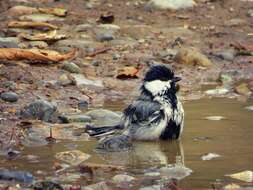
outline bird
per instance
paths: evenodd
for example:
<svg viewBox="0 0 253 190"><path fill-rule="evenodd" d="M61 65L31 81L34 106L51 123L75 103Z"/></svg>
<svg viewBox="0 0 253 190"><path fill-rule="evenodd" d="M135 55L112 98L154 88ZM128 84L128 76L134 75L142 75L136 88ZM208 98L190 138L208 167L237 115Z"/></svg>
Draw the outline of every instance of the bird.
<svg viewBox="0 0 253 190"><path fill-rule="evenodd" d="M114 151L129 150L132 146L132 142L137 140L144 141L167 140L179 139L182 133L184 125L184 111L183 106L177 95L177 84L181 79L181 77L175 75L172 69L164 65L152 65L145 75L140 88L140 93L139 97L129 105L127 107L124 111L120 122L118 125L112 126L96 127L87 125L86 128L87 133L91 136L102 137L96 149L103 150Z"/></svg>

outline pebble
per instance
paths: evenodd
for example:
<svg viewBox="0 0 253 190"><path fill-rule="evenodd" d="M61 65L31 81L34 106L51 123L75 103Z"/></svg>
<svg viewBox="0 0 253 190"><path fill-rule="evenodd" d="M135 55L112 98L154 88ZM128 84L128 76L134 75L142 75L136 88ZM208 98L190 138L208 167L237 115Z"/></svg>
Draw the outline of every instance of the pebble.
<svg viewBox="0 0 253 190"><path fill-rule="evenodd" d="M61 75L60 76L58 82L61 84L59 85L66 86L70 85L74 82L70 80L67 74L63 74Z"/></svg>
<svg viewBox="0 0 253 190"><path fill-rule="evenodd" d="M155 9L162 10L167 9L176 10L190 8L194 7L196 4L194 0L162 0L151 0L144 6L145 10L151 10Z"/></svg>
<svg viewBox="0 0 253 190"><path fill-rule="evenodd" d="M19 97L18 96L16 93L12 92L4 92L3 94L2 92L0 96L2 100L9 102L17 102Z"/></svg>
<svg viewBox="0 0 253 190"><path fill-rule="evenodd" d="M115 39L115 36L113 34L109 33L101 33L103 34L99 34L96 36L97 40L102 42L106 41L110 41Z"/></svg>
<svg viewBox="0 0 253 190"><path fill-rule="evenodd" d="M163 188L159 185L151 185L153 186L142 187L138 190L160 190Z"/></svg>
<svg viewBox="0 0 253 190"><path fill-rule="evenodd" d="M84 77L84 75L80 74L71 74L72 79L73 77L73 82L79 87L92 88L90 89L96 90L100 90L104 88L104 86L101 80L90 80Z"/></svg>
<svg viewBox="0 0 253 190"><path fill-rule="evenodd" d="M228 93L230 91L228 89L224 88L219 88L215 89L212 89L205 91L205 94L210 95L224 95Z"/></svg>
<svg viewBox="0 0 253 190"><path fill-rule="evenodd" d="M89 103L85 100L80 100L78 103L78 109L83 110L84 110L88 109Z"/></svg>
<svg viewBox="0 0 253 190"><path fill-rule="evenodd" d="M92 120L90 116L86 115L68 115L66 116L61 116L61 118L63 121L66 121L66 123L81 122L81 123L84 122L84 123L87 122L91 122L91 120ZM64 119L62 119L62 117L64 117Z"/></svg>
<svg viewBox="0 0 253 190"><path fill-rule="evenodd" d="M112 178L113 182L114 182L118 184L126 182L130 182L134 180L135 178L131 176L124 174L119 174L117 175Z"/></svg>
<svg viewBox="0 0 253 190"><path fill-rule="evenodd" d="M216 56L224 60L231 61L233 61L235 57L236 53L234 50L226 50L222 51L215 53Z"/></svg>
<svg viewBox="0 0 253 190"><path fill-rule="evenodd" d="M35 100L35 101L29 104L22 109L20 113L23 118L29 118L42 120L48 122L52 119L53 112L54 113L57 109L57 107L51 103L45 100Z"/></svg>
<svg viewBox="0 0 253 190"><path fill-rule="evenodd" d="M64 62L62 66L62 70L63 69L71 73L81 73L81 71L80 67L75 64L76 63L70 62Z"/></svg>
<svg viewBox="0 0 253 190"><path fill-rule="evenodd" d="M218 121L226 118L222 116L207 116L209 117L205 117L205 119L213 121Z"/></svg>
<svg viewBox="0 0 253 190"><path fill-rule="evenodd" d="M214 153L210 153L206 154L202 156L201 157L202 160L210 160L215 158L222 157L218 154Z"/></svg>
<svg viewBox="0 0 253 190"><path fill-rule="evenodd" d="M253 111L253 106L248 106L244 108L248 110L250 111Z"/></svg>
<svg viewBox="0 0 253 190"><path fill-rule="evenodd" d="M42 22L57 21L64 21L64 18L59 17L49 14L33 14L29 15L24 15L19 17L20 20L25 21L29 21Z"/></svg>
<svg viewBox="0 0 253 190"><path fill-rule="evenodd" d="M0 48L17 48L19 47L18 43L19 45L19 38L15 37L11 37L3 38L0 37Z"/></svg>

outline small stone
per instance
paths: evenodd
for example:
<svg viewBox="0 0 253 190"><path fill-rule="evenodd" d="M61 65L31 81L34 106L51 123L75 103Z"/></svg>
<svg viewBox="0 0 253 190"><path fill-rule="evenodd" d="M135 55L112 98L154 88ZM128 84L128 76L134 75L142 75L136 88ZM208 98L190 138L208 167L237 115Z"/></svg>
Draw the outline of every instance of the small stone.
<svg viewBox="0 0 253 190"><path fill-rule="evenodd" d="M208 67L212 66L213 64L207 57L207 56L194 49L190 48L189 49L183 48L181 48L178 52L176 56L175 55L175 60L179 62L179 63L191 65L195 65L199 66Z"/></svg>
<svg viewBox="0 0 253 190"><path fill-rule="evenodd" d="M143 174L146 176L150 176L154 177L162 175L159 173L161 172L150 172Z"/></svg>
<svg viewBox="0 0 253 190"><path fill-rule="evenodd" d="M86 32L91 29L92 29L93 26L90 24L80 24L82 25L78 25L75 27L75 31L78 32Z"/></svg>
<svg viewBox="0 0 253 190"><path fill-rule="evenodd" d="M228 93L230 91L228 89L224 88L216 88L218 89L213 89L205 91L205 94L210 95L224 95Z"/></svg>
<svg viewBox="0 0 253 190"><path fill-rule="evenodd" d="M73 84L73 81L70 80L67 74L62 74L59 78L59 83L63 86L67 86Z"/></svg>
<svg viewBox="0 0 253 190"><path fill-rule="evenodd" d="M235 19L232 19L226 22L225 25L230 27L237 26L245 25L246 23L246 21L242 19L238 18L233 18Z"/></svg>
<svg viewBox="0 0 253 190"><path fill-rule="evenodd" d="M85 100L80 100L78 103L78 109L83 110L87 110L89 105L89 103Z"/></svg>
<svg viewBox="0 0 253 190"><path fill-rule="evenodd" d="M66 119L64 120L68 122L67 123L79 122L83 123L82 122L86 123L87 122L91 122L91 117L87 115L69 115L65 116L62 116Z"/></svg>
<svg viewBox="0 0 253 190"><path fill-rule="evenodd" d="M113 60L117 60L120 59L121 56L119 54L115 53L112 55Z"/></svg>
<svg viewBox="0 0 253 190"><path fill-rule="evenodd" d="M187 168L182 165L175 165L173 166L168 166L160 168L161 177L162 176L163 176L170 179L174 178L175 179L180 180L190 175L193 171L191 169Z"/></svg>
<svg viewBox="0 0 253 190"><path fill-rule="evenodd" d="M206 154L202 156L201 157L202 160L210 160L215 158L222 157L218 154L213 153L210 153Z"/></svg>
<svg viewBox="0 0 253 190"><path fill-rule="evenodd" d="M244 108L248 110L250 111L253 111L253 106L248 106Z"/></svg>
<svg viewBox="0 0 253 190"><path fill-rule="evenodd" d="M89 185L89 186L84 187L84 190L111 190L111 188L105 183L107 182L100 182L98 183Z"/></svg>
<svg viewBox="0 0 253 190"><path fill-rule="evenodd" d="M0 96L2 100L9 102L17 102L19 97L18 96L16 93L12 92L4 92L3 94L2 92Z"/></svg>
<svg viewBox="0 0 253 190"><path fill-rule="evenodd" d="M96 60L92 60L91 65L96 66L94 67L99 67L97 66L101 65L102 61L100 60L94 59Z"/></svg>
<svg viewBox="0 0 253 190"><path fill-rule="evenodd" d="M174 10L190 8L194 7L196 4L194 0L176 0L178 1L172 0L151 0L146 4L145 9L145 10L149 10L156 9L160 10L169 9Z"/></svg>
<svg viewBox="0 0 253 190"><path fill-rule="evenodd" d="M229 184L223 187L224 190L241 190L239 189L243 190L244 189L240 189L242 188L238 185L234 183L230 183L232 184ZM246 190L246 189L245 188L245 190Z"/></svg>
<svg viewBox="0 0 253 190"><path fill-rule="evenodd" d="M223 119L225 119L225 117L221 116L207 116L209 117L205 117L205 119L213 121L219 121Z"/></svg>
<svg viewBox="0 0 253 190"><path fill-rule="evenodd" d="M55 155L56 158L69 164L73 166L76 166L80 164L84 161L90 158L90 155L82 152L78 150L72 150L70 151L60 152Z"/></svg>
<svg viewBox="0 0 253 190"><path fill-rule="evenodd" d="M92 110L85 113L85 114L89 116L94 120L96 120L98 125L105 125L103 126L110 125L115 125L119 124L121 117L122 116L112 111L104 109L95 109L97 110Z"/></svg>
<svg viewBox="0 0 253 190"><path fill-rule="evenodd" d="M253 9L249 9L248 12L248 16L253 17Z"/></svg>
<svg viewBox="0 0 253 190"><path fill-rule="evenodd" d="M94 90L100 90L104 88L104 86L101 80L90 80L84 77L84 75L80 74L71 74L72 79L73 77L73 82L79 87L83 87L90 88Z"/></svg>
<svg viewBox="0 0 253 190"><path fill-rule="evenodd" d="M241 95L249 96L251 93L250 89L249 89L247 84L245 83L243 83L235 87L236 94L237 93Z"/></svg>
<svg viewBox="0 0 253 190"><path fill-rule="evenodd" d="M31 48L35 48L44 49L48 48L48 44L46 42L42 41L32 41L28 43L28 47Z"/></svg>
<svg viewBox="0 0 253 190"><path fill-rule="evenodd" d="M160 190L163 188L159 185L151 185L153 186L142 187L138 190Z"/></svg>
<svg viewBox="0 0 253 190"><path fill-rule="evenodd" d="M228 176L232 178L247 182L251 183L252 181L253 183L253 172L248 170L244 171L238 173L227 175Z"/></svg>
<svg viewBox="0 0 253 190"><path fill-rule="evenodd" d="M18 43L19 45L19 38L15 37L11 37L3 38L0 37L0 48L17 48L19 47Z"/></svg>
<svg viewBox="0 0 253 190"><path fill-rule="evenodd" d="M224 60L231 61L233 61L235 57L236 53L234 50L226 50L222 51L215 53L216 56Z"/></svg>
<svg viewBox="0 0 253 190"><path fill-rule="evenodd" d="M80 67L75 64L76 63L68 62L64 62L62 66L62 70L63 69L71 73L81 73L81 71Z"/></svg>
<svg viewBox="0 0 253 190"><path fill-rule="evenodd" d="M126 182L130 182L134 180L135 178L131 176L123 174L118 174L120 175L117 175L112 178L113 182L117 183L118 184Z"/></svg>
<svg viewBox="0 0 253 190"><path fill-rule="evenodd" d="M103 34L98 34L96 38L97 38L97 40L102 42L106 41L110 41L115 39L114 35L110 33L101 33Z"/></svg>
<svg viewBox="0 0 253 190"><path fill-rule="evenodd" d="M221 82L223 83L221 84L228 84L233 82L233 79L231 75L227 74L222 74L220 75L218 80Z"/></svg>
<svg viewBox="0 0 253 190"><path fill-rule="evenodd" d="M20 115L24 118L38 119L41 120L48 122L51 120L54 113L57 109L57 107L51 103L47 101L43 100L35 100L35 101L29 104L22 109Z"/></svg>
<svg viewBox="0 0 253 190"><path fill-rule="evenodd" d="M15 90L17 86L17 84L13 81L6 81L0 84L5 88L9 89L10 90Z"/></svg>

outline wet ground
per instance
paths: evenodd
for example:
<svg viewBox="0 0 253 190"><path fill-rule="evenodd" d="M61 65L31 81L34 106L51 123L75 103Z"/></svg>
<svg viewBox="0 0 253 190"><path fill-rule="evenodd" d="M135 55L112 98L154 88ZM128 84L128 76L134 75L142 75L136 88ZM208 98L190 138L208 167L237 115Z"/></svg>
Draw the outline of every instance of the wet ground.
<svg viewBox="0 0 253 190"><path fill-rule="evenodd" d="M126 169L122 172L135 177L141 181L145 172L152 168L173 164L178 160L193 171L193 173L179 182L180 189L211 189L212 184L223 186L232 182L236 183L243 186L252 186L252 184L234 180L224 175L234 173L241 171L252 169L252 164L253 154L252 149L253 143L252 112L244 108L251 105L253 101L241 102L231 99L215 98L211 99L203 99L185 103L186 117L184 132L182 139L178 142L136 142L132 151L125 153L98 153L93 150L97 141L79 142L73 141L61 142L51 145L33 148L25 148L22 152L22 157L11 161L1 158L0 167L18 170L19 169L29 171L39 178L44 178L47 176L54 175L54 166L57 161L54 157L56 153L73 149L78 149L91 155L91 158L84 162L90 163L109 164L126 167ZM83 180L72 183L82 184L110 180L112 173L107 173L102 177L98 175L90 181ZM215 153L222 156L211 160L202 160L200 157L208 153ZM33 163L27 160L27 155L38 155L37 162ZM112 103L110 109L119 110L122 108L122 104ZM225 118L220 120L207 120L205 118L210 116L222 116ZM136 185L130 189L135 189L140 186ZM152 185L158 183L154 179Z"/></svg>

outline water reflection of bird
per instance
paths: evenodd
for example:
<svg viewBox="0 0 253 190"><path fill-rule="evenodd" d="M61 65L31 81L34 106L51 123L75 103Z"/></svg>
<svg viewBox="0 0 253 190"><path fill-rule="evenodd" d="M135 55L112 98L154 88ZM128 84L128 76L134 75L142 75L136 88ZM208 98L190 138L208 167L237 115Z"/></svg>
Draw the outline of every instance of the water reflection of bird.
<svg viewBox="0 0 253 190"><path fill-rule="evenodd" d="M176 77L171 69L165 66L160 65L156 65L151 67L145 76L141 88L141 93L137 100L135 101L126 108L123 114L122 120L120 124L116 126L107 127L95 127L87 126L87 132L92 136L99 136L113 132L114 134L101 140L98 149L105 149L111 151L127 150L131 145L132 140L156 140L160 139L164 140L173 139L178 139L182 133L184 120L184 111L181 103L177 97L176 92L177 92L176 83L182 79L180 77Z"/></svg>

